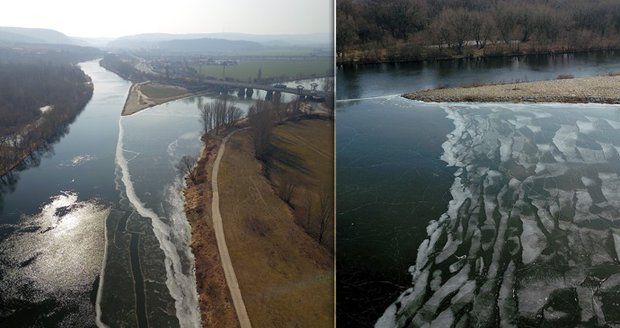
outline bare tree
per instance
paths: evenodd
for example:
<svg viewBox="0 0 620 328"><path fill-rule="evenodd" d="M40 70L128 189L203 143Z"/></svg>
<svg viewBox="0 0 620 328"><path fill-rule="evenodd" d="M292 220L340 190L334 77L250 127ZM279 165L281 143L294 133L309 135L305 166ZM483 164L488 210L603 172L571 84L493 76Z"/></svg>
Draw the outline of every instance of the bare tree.
<svg viewBox="0 0 620 328"><path fill-rule="evenodd" d="M292 206L291 202L294 195L296 189L296 185L289 181L281 181L281 182L278 186L278 194L280 198L288 204Z"/></svg>
<svg viewBox="0 0 620 328"><path fill-rule="evenodd" d="M310 233L311 226L312 210L312 196L311 198L309 194L306 198L305 202L306 212L306 217L305 228L308 233Z"/></svg>
<svg viewBox="0 0 620 328"><path fill-rule="evenodd" d="M515 9L513 5L508 3L500 3L494 13L495 20L497 29L501 38L506 44L510 44L514 36L516 23L516 18Z"/></svg>
<svg viewBox="0 0 620 328"><path fill-rule="evenodd" d="M258 100L250 109L248 115L255 153L256 158L266 162L268 159L271 148L272 131L274 124L274 115L271 103L270 102Z"/></svg>
<svg viewBox="0 0 620 328"><path fill-rule="evenodd" d="M333 111L335 106L334 99L334 79L331 77L326 79L323 89L325 93L325 103L326 107L330 110L330 116L333 116Z"/></svg>
<svg viewBox="0 0 620 328"><path fill-rule="evenodd" d="M478 49L482 49L486 46L487 42L493 38L493 34L496 26L492 16L485 13L477 12L470 12L471 24L471 30L472 36L475 42Z"/></svg>
<svg viewBox="0 0 620 328"><path fill-rule="evenodd" d="M196 157L189 155L184 155L180 160L178 164L177 162L176 169L184 176L188 176L193 183L196 183L196 176L194 170L193 171L195 164L196 166L197 161Z"/></svg>
<svg viewBox="0 0 620 328"><path fill-rule="evenodd" d="M317 238L319 243L323 242L325 236L325 232L329 222L333 220L333 196L331 192L324 192L320 194L319 211L319 215L318 219L319 223L318 235Z"/></svg>
<svg viewBox="0 0 620 328"><path fill-rule="evenodd" d="M281 97L281 93L279 92L275 92L271 100L271 106L273 109L275 117L276 120L280 121L285 119L287 114L286 109L287 111L287 107L282 102Z"/></svg>
<svg viewBox="0 0 620 328"><path fill-rule="evenodd" d="M212 106L208 106L211 104L203 105L200 109L200 121L202 126L203 132L203 134L205 134L213 129L214 119L214 111L212 110Z"/></svg>

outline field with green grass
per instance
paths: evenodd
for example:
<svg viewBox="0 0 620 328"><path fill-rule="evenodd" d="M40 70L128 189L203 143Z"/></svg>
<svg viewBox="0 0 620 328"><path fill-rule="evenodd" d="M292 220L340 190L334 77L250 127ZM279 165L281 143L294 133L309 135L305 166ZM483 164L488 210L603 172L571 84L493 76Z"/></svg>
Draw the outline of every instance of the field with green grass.
<svg viewBox="0 0 620 328"><path fill-rule="evenodd" d="M226 78L245 82L254 81L259 78L259 69L261 72L260 79L267 80L271 82L298 79L321 77L331 74L333 67L333 60L327 56L314 59L272 60L242 60L239 64L225 67L225 72L222 65L202 65L196 68L203 76L212 78L221 79Z"/></svg>

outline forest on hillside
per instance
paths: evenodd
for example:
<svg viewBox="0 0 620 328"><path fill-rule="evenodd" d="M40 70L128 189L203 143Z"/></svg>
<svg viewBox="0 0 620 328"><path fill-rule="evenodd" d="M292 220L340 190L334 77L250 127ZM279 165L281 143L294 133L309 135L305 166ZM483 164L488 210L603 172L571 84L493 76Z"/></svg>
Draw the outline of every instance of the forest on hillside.
<svg viewBox="0 0 620 328"><path fill-rule="evenodd" d="M620 48L620 2L613 0L337 0L337 49L339 62L354 61L389 61L482 56L533 53L562 52L611 49Z"/></svg>
<svg viewBox="0 0 620 328"><path fill-rule="evenodd" d="M73 52L63 55L49 57L44 54L35 55L28 51L2 48L0 52L7 56L0 57L0 124L0 175L5 173L27 156L42 145L50 142L65 130L65 126L73 120L91 98L93 90L90 78L73 62L80 59L88 59L91 55L82 56Z"/></svg>

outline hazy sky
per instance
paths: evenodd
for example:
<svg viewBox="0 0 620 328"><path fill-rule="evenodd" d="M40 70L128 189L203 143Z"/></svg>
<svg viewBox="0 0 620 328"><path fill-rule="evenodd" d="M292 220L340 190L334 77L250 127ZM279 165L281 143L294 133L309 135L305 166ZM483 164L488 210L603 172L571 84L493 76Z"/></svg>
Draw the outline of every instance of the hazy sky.
<svg viewBox="0 0 620 328"><path fill-rule="evenodd" d="M101 0L97 1L61 0L8 0L0 4L0 25L7 26L52 28L71 36L94 37L115 37L134 34L155 32L168 33L238 32L258 34L290 34L327 32L331 33L333 18L333 0L151 0Z"/></svg>

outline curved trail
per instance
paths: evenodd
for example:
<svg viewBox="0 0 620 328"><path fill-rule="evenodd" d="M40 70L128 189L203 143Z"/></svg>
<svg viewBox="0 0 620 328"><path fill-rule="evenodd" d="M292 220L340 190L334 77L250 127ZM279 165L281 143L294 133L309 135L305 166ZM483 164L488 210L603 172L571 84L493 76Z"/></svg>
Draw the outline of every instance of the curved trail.
<svg viewBox="0 0 620 328"><path fill-rule="evenodd" d="M228 140L237 130L228 134L223 140L218 151L214 164L212 174L212 188L213 192L212 203L212 213L213 225L216 237L219 252L227 283L238 319L241 328L251 328L251 324L248 316L244 302L242 298L239 286L230 257L227 246L223 229L223 225L219 205L218 177L219 167L225 150L225 145Z"/></svg>

